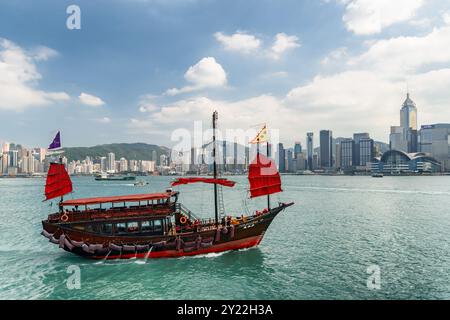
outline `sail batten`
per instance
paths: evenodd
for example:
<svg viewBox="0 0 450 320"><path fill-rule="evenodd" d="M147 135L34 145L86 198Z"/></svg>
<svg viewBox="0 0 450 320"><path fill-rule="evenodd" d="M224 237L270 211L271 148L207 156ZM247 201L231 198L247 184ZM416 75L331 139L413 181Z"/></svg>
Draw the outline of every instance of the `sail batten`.
<svg viewBox="0 0 450 320"><path fill-rule="evenodd" d="M259 197L281 192L282 192L281 185L281 179L278 171L273 161L266 157L261 154L258 154L254 162L250 164L249 169L248 178L250 186L250 190L251 198Z"/></svg>
<svg viewBox="0 0 450 320"><path fill-rule="evenodd" d="M45 193L46 201L72 192L72 183L70 178L65 168L64 164L52 163L51 162L47 177L45 189Z"/></svg>

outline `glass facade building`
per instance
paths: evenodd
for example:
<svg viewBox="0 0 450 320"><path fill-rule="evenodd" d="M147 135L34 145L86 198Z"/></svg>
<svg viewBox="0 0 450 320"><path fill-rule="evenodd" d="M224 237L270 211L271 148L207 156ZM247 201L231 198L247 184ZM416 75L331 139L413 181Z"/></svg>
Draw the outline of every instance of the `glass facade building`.
<svg viewBox="0 0 450 320"><path fill-rule="evenodd" d="M320 133L320 164L321 168L330 168L333 166L332 155L332 142L333 140L332 135L332 131L330 130L321 130Z"/></svg>
<svg viewBox="0 0 450 320"><path fill-rule="evenodd" d="M450 171L450 124L435 124L431 125L426 125L422 126L419 135L419 148L421 152L428 153L430 154L442 164L443 170Z"/></svg>

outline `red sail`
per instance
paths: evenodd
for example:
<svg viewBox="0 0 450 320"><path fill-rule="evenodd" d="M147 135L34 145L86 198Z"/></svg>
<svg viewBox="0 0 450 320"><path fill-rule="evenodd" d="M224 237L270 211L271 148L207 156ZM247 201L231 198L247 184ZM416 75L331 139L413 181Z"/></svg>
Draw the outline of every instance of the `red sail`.
<svg viewBox="0 0 450 320"><path fill-rule="evenodd" d="M171 185L174 186L185 184L195 183L200 182L204 183L217 184L228 187L232 187L236 184L234 183L236 182L225 179L218 178L220 179L206 178L178 178L178 179L172 182Z"/></svg>
<svg viewBox="0 0 450 320"><path fill-rule="evenodd" d="M70 177L65 169L64 164L52 163L51 162L46 181L45 191L46 201L66 194L72 192L72 183Z"/></svg>
<svg viewBox="0 0 450 320"><path fill-rule="evenodd" d="M248 176L250 187L251 198L253 198L272 194L282 192L281 185L281 181L279 173L273 161L262 155L258 154L257 158L254 162L250 164Z"/></svg>

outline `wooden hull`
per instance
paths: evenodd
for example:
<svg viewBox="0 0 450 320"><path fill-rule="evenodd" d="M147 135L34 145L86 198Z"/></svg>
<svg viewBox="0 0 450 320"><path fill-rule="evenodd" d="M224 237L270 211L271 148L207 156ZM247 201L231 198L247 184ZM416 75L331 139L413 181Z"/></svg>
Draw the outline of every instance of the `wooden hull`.
<svg viewBox="0 0 450 320"><path fill-rule="evenodd" d="M246 223L198 232L191 232L174 235L156 236L147 237L143 236L104 236L72 229L63 223L51 223L43 220L43 228L48 234L52 234L53 242L58 243L61 248L69 252L85 257L95 259L165 258L172 258L228 251L254 247L260 244L266 231L275 217L282 211L293 204L279 204L281 205L260 216L250 219ZM102 244L103 248L96 250L91 250L85 245L80 247L79 243ZM70 246L61 239L62 235L71 242L78 243L78 246Z"/></svg>

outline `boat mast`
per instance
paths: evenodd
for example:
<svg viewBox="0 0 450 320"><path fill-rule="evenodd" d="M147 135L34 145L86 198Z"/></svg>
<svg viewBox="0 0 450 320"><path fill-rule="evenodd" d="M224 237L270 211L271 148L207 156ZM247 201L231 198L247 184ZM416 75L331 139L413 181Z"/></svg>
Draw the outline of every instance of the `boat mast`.
<svg viewBox="0 0 450 320"><path fill-rule="evenodd" d="M266 145L267 150L266 151L267 157L269 160L270 155L269 150L269 141L267 141L267 147ZM268 210L270 210L270 195L267 195L267 200Z"/></svg>
<svg viewBox="0 0 450 320"><path fill-rule="evenodd" d="M216 110L215 112L214 110L212 118L213 132L213 169L214 179L217 179L217 174L216 153L216 122L218 118L218 114ZM217 228L218 226L218 219L219 221L218 212L218 204L217 183L214 183L214 198L215 218L215 224Z"/></svg>
<svg viewBox="0 0 450 320"><path fill-rule="evenodd" d="M269 149L269 141L267 141L266 146L266 153L268 160L270 156ZM257 154L256 158L258 162L259 160L259 136L257 139ZM268 210L270 210L270 195L267 195L267 202Z"/></svg>
<svg viewBox="0 0 450 320"><path fill-rule="evenodd" d="M60 200L59 208L62 213L63 210L62 204L63 202L63 195L61 195ZM61 153L59 156L59 164L63 164L63 161Z"/></svg>

